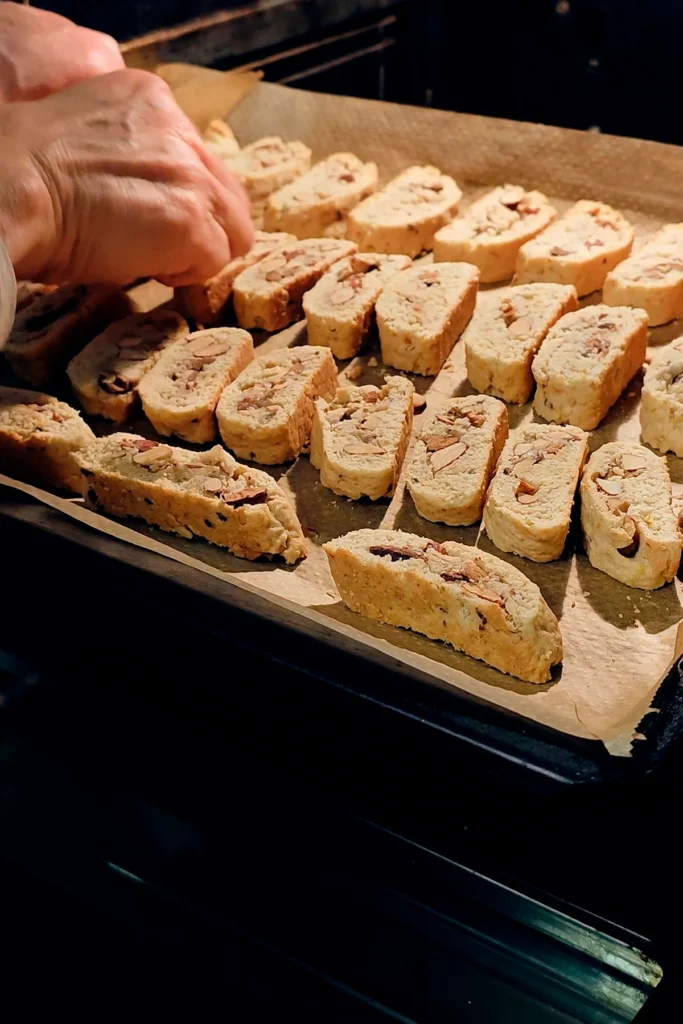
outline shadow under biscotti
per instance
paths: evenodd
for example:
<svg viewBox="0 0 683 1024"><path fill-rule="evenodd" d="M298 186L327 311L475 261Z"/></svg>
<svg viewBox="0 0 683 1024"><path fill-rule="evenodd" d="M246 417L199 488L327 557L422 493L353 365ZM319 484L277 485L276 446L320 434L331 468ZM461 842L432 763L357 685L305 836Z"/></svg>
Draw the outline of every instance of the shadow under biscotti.
<svg viewBox="0 0 683 1024"><path fill-rule="evenodd" d="M580 554L576 560L578 576L584 596L596 613L604 620L619 629L627 629L640 624L648 634L656 634L664 631L683 620L683 611L674 583L667 584L657 590L649 591L627 586L591 565L586 555Z"/></svg>
<svg viewBox="0 0 683 1024"><path fill-rule="evenodd" d="M312 466L308 458L300 457L287 473L287 483L295 499L297 514L304 530L319 545L355 530L379 528L388 506L388 498L373 502L368 499L352 500L336 494L321 484L319 471Z"/></svg>

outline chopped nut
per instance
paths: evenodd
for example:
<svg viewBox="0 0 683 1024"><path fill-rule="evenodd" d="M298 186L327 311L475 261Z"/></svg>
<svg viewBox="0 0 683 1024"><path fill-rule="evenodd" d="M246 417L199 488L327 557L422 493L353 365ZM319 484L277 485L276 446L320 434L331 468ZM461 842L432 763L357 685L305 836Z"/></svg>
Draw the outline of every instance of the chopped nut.
<svg viewBox="0 0 683 1024"><path fill-rule="evenodd" d="M231 492L227 490L221 490L219 496L224 502L236 508L248 504L260 504L266 502L268 497L266 488L253 487Z"/></svg>
<svg viewBox="0 0 683 1024"><path fill-rule="evenodd" d="M571 250L566 249L559 246L554 246L550 251L550 255L555 257L563 256L571 254Z"/></svg>
<svg viewBox="0 0 683 1024"><path fill-rule="evenodd" d="M509 333L515 336L522 336L527 334L531 331L532 327L530 320L526 317L522 317L514 321L508 326Z"/></svg>
<svg viewBox="0 0 683 1024"><path fill-rule="evenodd" d="M426 405L426 398L422 395L414 391L413 398L413 408L414 412L418 412L422 410ZM369 363L370 366L370 360Z"/></svg>
<svg viewBox="0 0 683 1024"><path fill-rule="evenodd" d="M632 538L630 543L621 548L617 549L620 554L624 557L632 557L638 552L640 541L640 536L636 520L629 516L625 516L622 526L626 533Z"/></svg>
<svg viewBox="0 0 683 1024"><path fill-rule="evenodd" d="M434 549L439 553L443 555L448 555L447 551L443 545L435 541L431 540L426 544L425 552L430 549Z"/></svg>
<svg viewBox="0 0 683 1024"><path fill-rule="evenodd" d="M536 444L526 442L522 442L515 445L514 450L514 455L523 455L528 453L534 450Z"/></svg>
<svg viewBox="0 0 683 1024"><path fill-rule="evenodd" d="M535 500L539 487L521 478L516 486L515 495L518 501L523 504L530 504L532 500Z"/></svg>
<svg viewBox="0 0 683 1024"><path fill-rule="evenodd" d="M454 444L461 439L457 433L453 436L433 435L429 435L423 438L426 447L429 452L437 451L448 447Z"/></svg>
<svg viewBox="0 0 683 1024"><path fill-rule="evenodd" d="M224 354L227 350L227 346L215 338L198 338L189 342L187 346L194 356L199 359L212 358Z"/></svg>
<svg viewBox="0 0 683 1024"><path fill-rule="evenodd" d="M597 478L596 482L599 488L610 495L617 495L621 493L622 489L622 484L621 480L612 478Z"/></svg>
<svg viewBox="0 0 683 1024"><path fill-rule="evenodd" d="M412 558L422 558L424 553L415 551L407 547L398 547L379 545L374 545L369 548L370 553L381 557L389 555L392 562L406 560Z"/></svg>
<svg viewBox="0 0 683 1024"><path fill-rule="evenodd" d="M480 580L487 577L488 573L484 570L475 562L471 560L469 560L464 563L463 568L466 572L470 580Z"/></svg>
<svg viewBox="0 0 683 1024"><path fill-rule="evenodd" d="M155 444L153 447L139 452L132 457L133 462L144 467L152 467L156 464L165 462L172 454L172 449L169 445Z"/></svg>
<svg viewBox="0 0 683 1024"><path fill-rule="evenodd" d="M123 394L128 393L133 390L133 382L122 376L113 372L105 372L99 374L98 381L99 385L102 389L111 394Z"/></svg>
<svg viewBox="0 0 683 1024"><path fill-rule="evenodd" d="M203 484L204 490L205 490L211 493L217 493L223 489L224 485L222 479L211 477L205 480Z"/></svg>
<svg viewBox="0 0 683 1024"><path fill-rule="evenodd" d="M522 477L531 470L538 460L535 458L527 458L521 460L515 464L514 469L516 475Z"/></svg>
<svg viewBox="0 0 683 1024"><path fill-rule="evenodd" d="M624 470L628 472L633 472L647 468L647 463L644 457L627 454L622 455L622 465Z"/></svg>
<svg viewBox="0 0 683 1024"><path fill-rule="evenodd" d="M606 502L609 509L613 512L625 512L628 510L630 503L626 500L618 496L608 497Z"/></svg>
<svg viewBox="0 0 683 1024"><path fill-rule="evenodd" d="M463 442L458 442L439 451L434 452L430 458L431 467L434 473L439 472L454 462L464 454L468 446Z"/></svg>
<svg viewBox="0 0 683 1024"><path fill-rule="evenodd" d="M503 597L495 592L477 584L463 583L461 589L465 592L479 598L497 604L501 607L504 607L505 602Z"/></svg>

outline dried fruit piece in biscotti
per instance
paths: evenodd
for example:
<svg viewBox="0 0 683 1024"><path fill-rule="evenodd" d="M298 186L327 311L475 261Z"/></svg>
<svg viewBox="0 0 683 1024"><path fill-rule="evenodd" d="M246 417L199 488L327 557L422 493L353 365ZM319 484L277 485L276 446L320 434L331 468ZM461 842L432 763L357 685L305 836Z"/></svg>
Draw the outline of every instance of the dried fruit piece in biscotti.
<svg viewBox="0 0 683 1024"><path fill-rule="evenodd" d="M219 428L223 442L240 457L266 464L277 464L295 459L309 442L315 401L319 396L331 398L337 385L336 365L329 348L304 346L256 358L222 394L216 410Z"/></svg>
<svg viewBox="0 0 683 1024"><path fill-rule="evenodd" d="M463 335L468 380L477 391L490 393L510 403L525 403L532 394L534 383L531 366L533 359L548 331L564 314L577 308L577 295L573 286L540 283L503 289L490 296L481 296L473 317Z"/></svg>
<svg viewBox="0 0 683 1024"><path fill-rule="evenodd" d="M115 516L139 518L166 531L188 538L197 535L246 559L277 555L292 563L306 556L304 536L296 514L281 489L267 473L238 464L220 445L199 453L144 439L133 434L117 433L97 440L78 455L82 493L90 507L103 510Z"/></svg>
<svg viewBox="0 0 683 1024"><path fill-rule="evenodd" d="M387 624L400 626L452 644L457 650L528 682L543 683L551 678L551 668L562 660L562 638L556 618L544 600L539 588L518 570L494 556L465 545L447 541L441 544L402 531L360 530L324 544L334 581L345 604L357 613Z"/></svg>
<svg viewBox="0 0 683 1024"><path fill-rule="evenodd" d="M252 201L258 202L264 200L274 192L298 179L310 169L311 150L300 141L287 142L277 136L260 139L243 147L239 152L225 161L240 180Z"/></svg>
<svg viewBox="0 0 683 1024"><path fill-rule="evenodd" d="M373 326L375 303L387 281L398 272L411 266L409 257L385 255L374 253L359 253L344 259L333 265L303 298L303 310L307 323L308 344L329 346L338 359L351 358L357 353Z"/></svg>
<svg viewBox="0 0 683 1024"><path fill-rule="evenodd" d="M462 193L455 181L433 166L413 166L402 172L381 190L354 207L349 215L347 225L347 237L358 244L363 250L406 255L413 258L421 252L432 248L435 232L449 221L455 213Z"/></svg>
<svg viewBox="0 0 683 1024"><path fill-rule="evenodd" d="M240 151L240 146L230 126L224 120L214 119L208 125L204 134L204 143L207 149L219 158L224 160L236 156Z"/></svg>
<svg viewBox="0 0 683 1024"><path fill-rule="evenodd" d="M596 428L645 360L647 341L647 316L643 310L595 305L566 314L550 330L532 364L532 370L537 386L533 409L546 420L562 423L569 423L587 430Z"/></svg>
<svg viewBox="0 0 683 1024"><path fill-rule="evenodd" d="M641 396L640 416L641 432L643 441L662 452L673 452L680 457L683 456L683 338L679 338L655 354L645 374Z"/></svg>
<svg viewBox="0 0 683 1024"><path fill-rule="evenodd" d="M602 288L608 272L629 255L633 242L633 228L620 213L605 204L588 200L580 200L563 216L535 238L523 245L518 254L514 283L519 284L542 281L573 285L580 297Z"/></svg>
<svg viewBox="0 0 683 1024"><path fill-rule="evenodd" d="M513 275L519 250L523 244L535 237L555 219L556 211L542 192L526 191L522 186L508 184L494 189L475 202L460 216L438 231L434 239L434 261L466 261L478 266L481 283L493 283L505 280Z"/></svg>
<svg viewBox="0 0 683 1024"><path fill-rule="evenodd" d="M160 307L149 312L135 314L113 323L85 347L68 365L67 372L74 391L88 413L119 422L125 420L137 398L137 387L144 376L154 366L164 349L189 331L184 317L171 310Z"/></svg>
<svg viewBox="0 0 683 1024"><path fill-rule="evenodd" d="M587 452L588 436L580 429L552 425L530 424L518 430L507 440L488 491L483 518L487 534L497 548L540 562L547 562L561 557L568 533L574 497Z"/></svg>
<svg viewBox="0 0 683 1024"><path fill-rule="evenodd" d="M189 442L204 443L216 439L215 409L223 389L237 377L253 358L253 344L251 336L244 330L233 328L215 328L197 332L181 339L165 349L155 366L147 373L138 386L138 391L144 412L158 433L165 436L173 434Z"/></svg>
<svg viewBox="0 0 683 1024"><path fill-rule="evenodd" d="M373 386L350 386L338 389L334 398L328 402L322 398L316 402L311 442L311 464L320 470L322 484L337 493L354 499L366 496L374 500L393 494L405 455L413 420L413 384L403 377L389 377L381 388Z"/></svg>
<svg viewBox="0 0 683 1024"><path fill-rule="evenodd" d="M376 310L383 360L386 365L424 375L436 376L472 315L475 306L478 282L478 272L474 266L464 263L443 263L427 266L417 265L396 275L384 288L376 304Z"/></svg>
<svg viewBox="0 0 683 1024"><path fill-rule="evenodd" d="M683 223L666 225L648 239L638 251L623 261L607 275L603 288L603 302L609 305L625 305L645 309L651 326L666 323L683 315Z"/></svg>
<svg viewBox="0 0 683 1024"><path fill-rule="evenodd" d="M421 425L407 479L407 485L418 512L425 519L450 525L470 525L481 518L487 488L508 433L507 411L503 403L494 398L477 396L452 399L429 416Z"/></svg>
<svg viewBox="0 0 683 1024"><path fill-rule="evenodd" d="M581 520L587 554L593 566L629 586L649 590L658 588L675 578L680 561L681 540L672 506L672 488L666 461L638 443L616 441L607 443L593 453L584 470L581 485Z"/></svg>
<svg viewBox="0 0 683 1024"><path fill-rule="evenodd" d="M57 286L27 281L17 281L16 311L18 312L29 305L36 299L50 294L56 290Z"/></svg>

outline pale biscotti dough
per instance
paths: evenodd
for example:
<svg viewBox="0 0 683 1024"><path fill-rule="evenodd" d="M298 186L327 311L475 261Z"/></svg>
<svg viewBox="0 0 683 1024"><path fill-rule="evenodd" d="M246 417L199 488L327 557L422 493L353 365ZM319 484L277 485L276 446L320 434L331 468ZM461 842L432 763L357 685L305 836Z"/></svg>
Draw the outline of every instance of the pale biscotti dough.
<svg viewBox="0 0 683 1024"><path fill-rule="evenodd" d="M469 525L481 519L487 489L508 433L508 416L504 404L493 397L468 396L461 398L454 398L427 417L421 425L407 479L407 485L418 512L425 519L450 525Z"/></svg>
<svg viewBox="0 0 683 1024"><path fill-rule="evenodd" d="M521 186L508 184L494 189L475 202L460 216L437 232L434 239L434 261L470 262L479 268L480 283L494 283L505 280L513 275L519 250L523 244L535 237L555 219L556 212L543 193L536 191L525 191Z"/></svg>
<svg viewBox="0 0 683 1024"><path fill-rule="evenodd" d="M518 570L498 558L472 547L448 541L442 544L402 531L360 530L324 544L334 581L345 604L357 613L385 623L411 629L433 639L444 640L466 654L527 682L544 683L551 678L551 668L562 660L562 638L557 620L544 600L539 588Z"/></svg>
<svg viewBox="0 0 683 1024"><path fill-rule="evenodd" d="M543 419L561 423L570 423L588 431L596 428L645 360L647 341L647 316L642 310L602 305L595 305L566 314L550 330L532 364L532 371L537 384L533 408Z"/></svg>
<svg viewBox="0 0 683 1024"><path fill-rule="evenodd" d="M381 190L354 207L347 219L347 237L358 244L361 250L407 255L412 258L432 248L435 232L449 221L455 213L462 193L455 181L433 166L414 166L407 169L391 181Z"/></svg>
<svg viewBox="0 0 683 1024"><path fill-rule="evenodd" d="M625 305L638 307L647 311L650 326L662 324L683 316L683 223L666 225L648 239L640 249L622 262L608 274L603 287L603 302L610 305Z"/></svg>
<svg viewBox="0 0 683 1024"><path fill-rule="evenodd" d="M494 294L480 297L472 319L463 335L467 373L470 383L479 392L487 392L510 403L525 403L531 396L534 386L532 366L533 359L548 331L564 313L577 309L578 303L574 286L538 283L501 289Z"/></svg>
<svg viewBox="0 0 683 1024"><path fill-rule="evenodd" d="M282 556L289 564L307 556L303 533L295 512L281 489L267 473L240 465L220 445L199 453L144 439L133 434L117 433L97 440L78 455L82 494L90 507L121 517L133 517L186 538L199 536L244 558L255 559L261 556Z"/></svg>
<svg viewBox="0 0 683 1024"><path fill-rule="evenodd" d="M514 283L519 284L543 281L573 285L580 297L602 288L607 273L628 256L631 250L634 235L633 228L620 213L605 204L588 200L580 200L561 218L552 224L538 236L522 246L518 255Z"/></svg>
<svg viewBox="0 0 683 1024"><path fill-rule="evenodd" d="M568 533L575 494L588 449L588 435L578 428L538 424L530 424L519 429L507 441L488 492L483 519L487 535L498 548L538 562L547 562L561 557Z"/></svg>
<svg viewBox="0 0 683 1024"><path fill-rule="evenodd" d="M240 146L230 126L224 120L216 119L208 124L204 134L204 143L207 149L220 159L224 160L236 156L240 151Z"/></svg>
<svg viewBox="0 0 683 1024"><path fill-rule="evenodd" d="M377 166L373 163L365 163L352 153L341 152L333 154L315 165L305 175L269 196L265 206L264 224L267 231L287 231L302 239L320 237L332 226L343 220L350 210L364 198L374 192L377 186Z"/></svg>
<svg viewBox="0 0 683 1024"><path fill-rule="evenodd" d="M311 150L300 141L286 142L279 137L275 136L261 139L247 145L225 162L240 180L252 201L258 202L264 200L274 192L294 181L310 169Z"/></svg>
<svg viewBox="0 0 683 1024"><path fill-rule="evenodd" d="M641 433L643 441L663 453L671 451L679 457L683 456L683 338L679 338L664 348L656 352L645 374L641 396L640 415Z"/></svg>
<svg viewBox="0 0 683 1024"><path fill-rule="evenodd" d="M149 312L135 314L112 324L86 346L68 365L67 372L73 389L88 414L101 415L116 422L125 420L137 398L137 387L144 376L155 364L166 347L189 332L185 319L173 311L160 307Z"/></svg>
<svg viewBox="0 0 683 1024"><path fill-rule="evenodd" d="M218 400L224 388L234 380L254 357L252 337L245 331L235 328L213 328L193 333L165 349L155 366L146 374L138 386L138 391L144 412L158 433L164 436L175 435L191 443L206 443L215 439L217 431L215 411Z"/></svg>
<svg viewBox="0 0 683 1024"><path fill-rule="evenodd" d="M381 389L371 385L361 387L349 386L338 389L333 400L317 399L311 439L311 464L321 471L321 483L336 493L354 499L366 496L373 500L393 494L405 456L412 426L414 389L411 382L401 377L388 377Z"/></svg>
<svg viewBox="0 0 683 1024"><path fill-rule="evenodd" d="M50 294L56 290L57 286L27 281L17 281L16 311L18 312L25 308L38 298Z"/></svg>
<svg viewBox="0 0 683 1024"><path fill-rule="evenodd" d="M376 303L376 311L383 361L386 365L431 377L438 373L473 313L477 296L478 272L474 266L464 263L442 263L428 266L417 265L394 276L386 285Z"/></svg>
<svg viewBox="0 0 683 1024"><path fill-rule="evenodd" d="M223 392L216 409L219 428L224 443L240 457L266 464L277 464L295 459L309 443L315 400L319 397L332 398L337 385L336 365L330 350L324 347L303 346L258 357Z"/></svg>
<svg viewBox="0 0 683 1024"><path fill-rule="evenodd" d="M76 453L94 440L94 434L81 418L78 412L65 403L43 393L0 386L0 469L7 474L39 484L80 493L81 488L79 468L74 457Z"/></svg>
<svg viewBox="0 0 683 1024"><path fill-rule="evenodd" d="M636 443L615 441L607 443L593 453L584 470L581 485L581 520L587 554L593 566L629 586L649 590L658 588L674 578L678 569L681 551L681 540L672 506L672 487L665 459Z"/></svg>
<svg viewBox="0 0 683 1024"><path fill-rule="evenodd" d="M332 266L303 298L303 310L307 323L308 344L329 346L338 359L352 358L358 351L373 327L375 303L387 281L398 272L411 266L409 257L366 253L358 253L342 260Z"/></svg>
<svg viewBox="0 0 683 1024"><path fill-rule="evenodd" d="M245 328L261 328L268 331L280 330L303 315L302 302L303 296L335 262L356 252L356 245L342 240L322 239L310 239L276 249L261 261L244 271L235 279L233 287L233 302L238 323Z"/></svg>

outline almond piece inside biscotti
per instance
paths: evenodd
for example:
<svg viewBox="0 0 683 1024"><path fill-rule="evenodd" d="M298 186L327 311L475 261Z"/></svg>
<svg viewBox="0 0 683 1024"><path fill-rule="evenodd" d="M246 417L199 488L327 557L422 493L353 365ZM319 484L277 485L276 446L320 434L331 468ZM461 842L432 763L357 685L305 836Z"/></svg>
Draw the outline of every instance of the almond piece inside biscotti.
<svg viewBox="0 0 683 1024"><path fill-rule="evenodd" d="M577 428L538 424L530 424L518 430L507 441L488 492L483 517L487 535L498 548L538 562L550 561L561 557L569 528L574 497L587 452L588 436Z"/></svg>
<svg viewBox="0 0 683 1024"><path fill-rule="evenodd" d="M435 232L449 221L456 211L462 193L455 181L433 166L415 166L407 169L391 181L380 191L366 199L352 210L348 217L347 237L358 244L363 250L406 255L414 259L420 252L432 249Z"/></svg>
<svg viewBox="0 0 683 1024"><path fill-rule="evenodd" d="M644 442L664 453L671 451L680 457L683 456L683 338L679 338L664 348L656 352L645 374L641 396L640 419L642 437Z"/></svg>
<svg viewBox="0 0 683 1024"><path fill-rule="evenodd" d="M417 265L396 275L386 285L376 303L376 311L383 361L386 365L424 375L436 376L473 313L477 296L478 272L474 266L464 263L442 263L427 266Z"/></svg>
<svg viewBox="0 0 683 1024"><path fill-rule="evenodd" d="M480 296L472 319L463 335L468 380L477 391L489 393L511 403L525 403L531 395L534 387L532 361L548 331L564 314L577 308L576 290L571 286L539 283L502 289L494 294Z"/></svg>
<svg viewBox="0 0 683 1024"><path fill-rule="evenodd" d="M324 544L334 581L345 604L353 611L378 621L414 630L433 639L444 640L466 654L528 682L542 683L550 679L551 668L562 660L562 638L557 621L538 588L523 573L494 556L452 541L439 543L402 531L360 530Z"/></svg>
<svg viewBox="0 0 683 1024"><path fill-rule="evenodd" d="M319 396L330 398L334 394L337 383L336 365L329 348L303 346L256 358L222 394L216 410L220 433L224 443L240 457L266 464L277 464L295 459L309 442L315 401Z"/></svg>
<svg viewBox="0 0 683 1024"><path fill-rule="evenodd" d="M562 423L570 423L588 431L597 427L645 359L647 343L647 316L644 311L625 307L612 307L600 304L566 314L551 328L532 364L532 370L537 386L533 409L546 420Z"/></svg>
<svg viewBox="0 0 683 1024"><path fill-rule="evenodd" d="M434 261L472 262L479 270L481 283L493 283L505 280L513 275L519 250L523 244L535 237L554 220L557 213L543 193L536 191L527 191L521 186L508 184L494 189L475 202L460 216L438 231L434 239Z"/></svg>
<svg viewBox="0 0 683 1024"><path fill-rule="evenodd" d="M674 578L678 569L681 550L681 540L672 506L672 488L666 461L643 446L634 443L617 441L607 443L593 453L584 470L581 485L581 520L587 554L592 565L629 586L645 589L656 589Z"/></svg>
<svg viewBox="0 0 683 1024"><path fill-rule="evenodd" d="M294 181L310 169L311 150L300 141L285 142L278 136L263 138L247 145L226 161L231 170L240 180L252 201L260 201L266 199L272 193Z"/></svg>
<svg viewBox="0 0 683 1024"><path fill-rule="evenodd" d="M385 255L374 253L359 253L335 263L303 298L303 310L307 324L308 344L329 346L338 359L352 358L358 351L374 325L374 305L387 281L397 273L412 265L409 257Z"/></svg>
<svg viewBox="0 0 683 1024"><path fill-rule="evenodd" d="M633 243L634 229L618 211L605 204L589 200L580 200L560 218L539 235L521 247L517 261L514 284L537 282L550 282L573 285L580 297L602 288L608 272L629 255Z"/></svg>
<svg viewBox="0 0 683 1024"><path fill-rule="evenodd" d="M405 455L412 425L414 388L411 382L401 377L389 377L381 388L370 385L360 387L350 386L338 389L332 401L320 399L316 402L311 443L311 463L321 471L321 483L336 493L354 499L366 496L373 500L393 494Z"/></svg>
<svg viewBox="0 0 683 1024"><path fill-rule="evenodd" d="M234 156L240 152L240 146L230 126L224 120L214 119L208 125L204 134L204 143L207 149L220 159L225 160Z"/></svg>
<svg viewBox="0 0 683 1024"><path fill-rule="evenodd" d="M603 288L603 301L609 305L625 305L645 309L651 326L666 323L683 315L683 223L666 225L645 242L638 251L623 261L607 275Z"/></svg>

